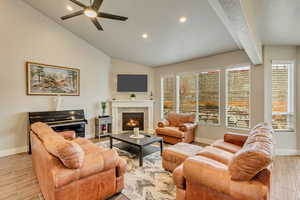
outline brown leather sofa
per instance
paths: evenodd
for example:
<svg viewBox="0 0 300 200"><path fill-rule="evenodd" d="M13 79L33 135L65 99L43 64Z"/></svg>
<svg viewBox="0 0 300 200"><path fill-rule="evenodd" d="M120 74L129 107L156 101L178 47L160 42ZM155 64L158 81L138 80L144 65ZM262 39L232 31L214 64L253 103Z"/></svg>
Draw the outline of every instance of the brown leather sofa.
<svg viewBox="0 0 300 200"><path fill-rule="evenodd" d="M271 170L273 152L272 129L264 124L260 124L251 131L249 135L229 133L224 135L224 140L218 140L210 146L206 147L195 156L187 158L183 163L174 170L173 175L173 180L177 187L176 199L179 200L263 200L270 200L270 194Z"/></svg>
<svg viewBox="0 0 300 200"><path fill-rule="evenodd" d="M180 142L190 143L194 141L195 135L195 130L197 126L195 122L195 114L191 114L189 113L187 114L169 113L166 118L158 122L158 128L156 128L156 134L164 139L164 142L172 144L176 144Z"/></svg>
<svg viewBox="0 0 300 200"><path fill-rule="evenodd" d="M46 200L99 200L106 199L121 191L124 186L124 174L126 170L126 164L124 160L120 158L114 150L102 148L83 138L75 138L75 132L69 132L57 133L45 124L41 123L36 123L31 126L32 157L33 165L43 195Z"/></svg>

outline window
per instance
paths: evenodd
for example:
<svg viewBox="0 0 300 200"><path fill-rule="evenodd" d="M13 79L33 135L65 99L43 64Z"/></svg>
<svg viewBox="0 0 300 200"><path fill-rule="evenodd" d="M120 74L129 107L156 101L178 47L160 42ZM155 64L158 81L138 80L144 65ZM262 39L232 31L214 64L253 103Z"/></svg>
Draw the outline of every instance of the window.
<svg viewBox="0 0 300 200"><path fill-rule="evenodd" d="M294 125L293 121L294 119L293 90L294 88L292 74L293 76L293 64L285 63L273 63L272 66L272 125L274 130L281 131L294 131Z"/></svg>
<svg viewBox="0 0 300 200"><path fill-rule="evenodd" d="M242 67L240 68L226 69L226 126L229 128L233 128L246 129L250 128L250 81L250 67Z"/></svg>
<svg viewBox="0 0 300 200"><path fill-rule="evenodd" d="M196 104L197 82L197 77L195 73L188 73L190 74L185 74L180 76L180 88L179 99L180 97L179 103L180 101L179 108L180 112L185 113L195 113L196 111Z"/></svg>
<svg viewBox="0 0 300 200"><path fill-rule="evenodd" d="M214 125L220 124L220 108L219 110L220 102L220 98L219 94L220 88L220 74L219 70L214 72L203 72L199 74L199 104L198 102L199 110L199 122L203 124L216 124Z"/></svg>
<svg viewBox="0 0 300 200"><path fill-rule="evenodd" d="M175 90L176 86L175 77L165 77L161 79L162 103L162 115L164 116L160 116L163 118L168 112L175 111L175 105L176 101L175 94Z"/></svg>

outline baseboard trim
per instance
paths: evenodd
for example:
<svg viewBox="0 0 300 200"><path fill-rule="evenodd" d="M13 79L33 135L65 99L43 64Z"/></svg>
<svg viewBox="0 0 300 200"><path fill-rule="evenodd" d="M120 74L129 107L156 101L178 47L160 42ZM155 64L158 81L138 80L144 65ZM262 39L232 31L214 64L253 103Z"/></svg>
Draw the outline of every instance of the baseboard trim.
<svg viewBox="0 0 300 200"><path fill-rule="evenodd" d="M215 140L210 139L206 138L200 138L196 137L195 140L197 142L207 144L212 144Z"/></svg>
<svg viewBox="0 0 300 200"><path fill-rule="evenodd" d="M0 157L3 157L12 155L20 153L23 153L28 151L28 146L22 146L24 147L10 148L12 149L1 150L0 153Z"/></svg>
<svg viewBox="0 0 300 200"><path fill-rule="evenodd" d="M275 152L276 155L279 156L289 156L300 155L300 151L297 149L276 149Z"/></svg>

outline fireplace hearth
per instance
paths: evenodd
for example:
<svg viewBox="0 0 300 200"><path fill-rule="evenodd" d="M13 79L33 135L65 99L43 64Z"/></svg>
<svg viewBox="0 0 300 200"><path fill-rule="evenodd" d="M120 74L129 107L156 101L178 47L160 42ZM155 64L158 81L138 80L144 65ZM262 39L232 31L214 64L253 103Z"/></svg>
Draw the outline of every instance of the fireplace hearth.
<svg viewBox="0 0 300 200"><path fill-rule="evenodd" d="M122 115L122 127L123 131L130 131L134 129L134 128L138 128L143 131L144 131L144 113L142 112L123 112Z"/></svg>

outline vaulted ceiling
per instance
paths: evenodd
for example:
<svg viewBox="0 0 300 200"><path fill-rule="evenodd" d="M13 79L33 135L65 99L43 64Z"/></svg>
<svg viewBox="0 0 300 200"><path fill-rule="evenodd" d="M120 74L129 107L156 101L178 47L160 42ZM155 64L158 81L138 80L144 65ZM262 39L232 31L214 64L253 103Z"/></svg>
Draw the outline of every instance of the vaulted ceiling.
<svg viewBox="0 0 300 200"><path fill-rule="evenodd" d="M62 22L60 17L82 9L68 0L23 0L92 45L112 57L150 66L159 66L239 49L244 49L253 63L262 64L262 45L300 45L300 29L298 25L300 17L300 0L189 0L185 1L177 0L104 0L100 11L128 17L128 21L123 22L99 18L100 22L104 29L103 33L98 31L86 16L82 15ZM183 16L187 18L186 23L180 23L179 19ZM90 5L90 0L78 0L86 5ZM149 38L143 39L142 34L147 34ZM68 11L67 6L72 6L73 11Z"/></svg>
<svg viewBox="0 0 300 200"><path fill-rule="evenodd" d="M229 51L239 49L239 48L219 18L209 4L207 0L187 0L189 1L176 0L105 0L100 11L107 12L128 17L128 21L122 22L99 18L100 22L104 28L103 32L98 31L86 16L83 15L64 21L59 18L62 16L81 9L68 0L23 0L75 34L112 57L136 63L144 64L150 66L158 66L182 61ZM186 23L179 23L179 18L183 16L187 18ZM143 40L142 36L143 33L148 33L148 38ZM69 4L74 10L69 12L66 8ZM79 0L83 3L89 5L89 0Z"/></svg>

